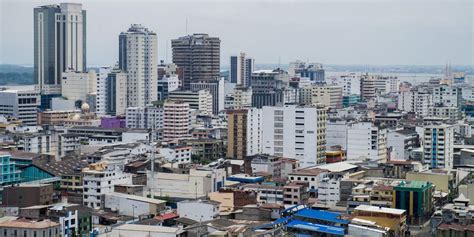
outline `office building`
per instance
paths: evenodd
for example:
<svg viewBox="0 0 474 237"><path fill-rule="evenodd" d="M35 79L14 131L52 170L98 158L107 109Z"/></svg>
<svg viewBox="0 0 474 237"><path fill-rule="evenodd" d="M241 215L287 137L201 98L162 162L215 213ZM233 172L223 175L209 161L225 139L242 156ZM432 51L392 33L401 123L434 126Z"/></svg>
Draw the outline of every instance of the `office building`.
<svg viewBox="0 0 474 237"><path fill-rule="evenodd" d="M169 100L177 101L181 101L185 103L189 104L189 108L192 109L199 110L201 114L207 115L211 115L213 111L212 108L212 96L208 89L204 89L196 91L189 91L176 90L172 92L169 92Z"/></svg>
<svg viewBox="0 0 474 237"><path fill-rule="evenodd" d="M230 82L239 85L246 87L250 86L251 75L254 69L254 59L246 57L246 53L240 53L239 55L230 57Z"/></svg>
<svg viewBox="0 0 474 237"><path fill-rule="evenodd" d="M68 70L83 72L86 70L86 11L82 9L82 4L74 3L62 3L59 5L51 5L41 6L34 9L34 80L42 94L61 94L61 83L62 73Z"/></svg>
<svg viewBox="0 0 474 237"><path fill-rule="evenodd" d="M190 111L189 104L179 101L165 101L163 108L164 112L163 123L163 141L171 141L177 139L184 139L189 138Z"/></svg>
<svg viewBox="0 0 474 237"><path fill-rule="evenodd" d="M212 114L217 115L220 111L224 110L225 94L224 87L224 83L225 83L223 78L217 78L217 79L205 81L193 82L190 83L190 89L193 91L198 91L204 89L208 89L212 96Z"/></svg>
<svg viewBox="0 0 474 237"><path fill-rule="evenodd" d="M23 124L28 125L33 125L33 126L37 124L37 110L40 104L40 99L39 92L35 90L24 90L0 89L0 115L6 117L7 119L12 118L16 119L21 120Z"/></svg>
<svg viewBox="0 0 474 237"><path fill-rule="evenodd" d="M10 153L0 152L0 164L2 168L2 173L1 171L2 176L0 180L0 186L2 187L21 182L21 178L20 176L21 172L20 168L17 163L17 162L12 161Z"/></svg>
<svg viewBox="0 0 474 237"><path fill-rule="evenodd" d="M307 105L320 105L331 108L342 108L342 89L340 86L330 85L314 85L310 86L304 87L300 89L300 103Z"/></svg>
<svg viewBox="0 0 474 237"><path fill-rule="evenodd" d="M159 130L163 128L163 123L164 111L162 107L158 107L150 105L143 107L128 107L126 110L126 127L129 128L150 129Z"/></svg>
<svg viewBox="0 0 474 237"><path fill-rule="evenodd" d="M175 91L176 90L181 86L181 82L179 76L180 69L176 66L177 65L172 63L170 64L162 64L158 66L158 100L166 100L168 97L169 92Z"/></svg>
<svg viewBox="0 0 474 237"><path fill-rule="evenodd" d="M434 188L432 183L424 181L402 181L400 184L394 187L395 195L394 200L394 204L395 208L400 209L406 210L408 223L418 225L423 224L430 219L433 212L434 205L433 204L433 198Z"/></svg>
<svg viewBox="0 0 474 237"><path fill-rule="evenodd" d="M172 47L173 61L177 66L183 70L183 89L187 90L191 89L190 84L194 82L214 80L220 77L220 39L217 37L212 37L207 34L194 34L181 37L172 40L171 45Z"/></svg>
<svg viewBox="0 0 474 237"><path fill-rule="evenodd" d="M249 109L244 109L228 110L227 113L228 117L227 136L227 157L234 159L243 159L248 156L260 154L262 150L261 143L263 137L262 132L262 109L251 108Z"/></svg>
<svg viewBox="0 0 474 237"><path fill-rule="evenodd" d="M423 163L428 164L432 169L441 168L453 168L453 160L454 138L454 127L449 125L430 125L424 127L423 142L424 154Z"/></svg>
<svg viewBox="0 0 474 237"><path fill-rule="evenodd" d="M100 116L104 116L108 113L106 113L107 101L107 77L110 72L111 72L112 68L110 67L100 67L96 75L96 112L95 110L96 115Z"/></svg>
<svg viewBox="0 0 474 237"><path fill-rule="evenodd" d="M297 106L295 105L286 105L284 106L267 106L263 107L263 147L262 152L265 154L297 159L300 163L301 168L325 163L326 139L326 123L327 117L325 108Z"/></svg>
<svg viewBox="0 0 474 237"><path fill-rule="evenodd" d="M284 72L280 70L259 70L252 73L251 83L252 87L252 107L262 108L264 106L276 106L284 104L284 92L289 83L289 76Z"/></svg>
<svg viewBox="0 0 474 237"><path fill-rule="evenodd" d="M380 128L374 125L370 122L357 122L350 125L347 132L347 159L350 160L366 160L366 159L374 161L385 161L387 157L387 130L384 128Z"/></svg>
<svg viewBox="0 0 474 237"><path fill-rule="evenodd" d="M132 24L127 32L122 32L119 36L119 69L127 73L128 101L127 106L138 107L146 106L157 100L157 92L158 88L157 81L158 77L157 72L158 57L157 50L157 34L151 31L147 28L138 24Z"/></svg>
<svg viewBox="0 0 474 237"><path fill-rule="evenodd" d="M62 95L69 100L76 102L77 107L78 107L87 101L87 95L95 94L97 90L97 77L95 71L85 72L77 72L67 71L62 74Z"/></svg>
<svg viewBox="0 0 474 237"><path fill-rule="evenodd" d="M252 89L253 88L249 87L236 86L234 89L233 98L234 98L232 107L235 109L248 108L252 106Z"/></svg>
<svg viewBox="0 0 474 237"><path fill-rule="evenodd" d="M360 76L355 73L348 73L350 74L346 74L338 76L333 79L332 84L338 85L338 86L342 87L343 93L344 96L355 95L360 95Z"/></svg>
<svg viewBox="0 0 474 237"><path fill-rule="evenodd" d="M290 62L289 70L288 71L290 76L304 77L308 78L312 81L317 84L325 84L325 72L323 68L323 65L319 63L309 63L307 64L301 61Z"/></svg>

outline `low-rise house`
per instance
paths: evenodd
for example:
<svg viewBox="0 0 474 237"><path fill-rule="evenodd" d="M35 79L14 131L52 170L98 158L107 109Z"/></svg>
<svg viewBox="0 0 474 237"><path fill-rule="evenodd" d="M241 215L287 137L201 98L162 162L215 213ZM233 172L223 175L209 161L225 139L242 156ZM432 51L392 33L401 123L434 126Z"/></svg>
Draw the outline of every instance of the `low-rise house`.
<svg viewBox="0 0 474 237"><path fill-rule="evenodd" d="M198 199L200 200L187 200L178 202L177 207L177 212L180 217L184 217L199 222L212 220L218 217L219 213L219 207L220 203L218 202L208 200L204 200Z"/></svg>
<svg viewBox="0 0 474 237"><path fill-rule="evenodd" d="M158 214L165 209L166 201L134 195L124 194L122 193L112 192L105 194L104 202L104 208L114 211L121 215L126 215L134 217L142 215L154 215Z"/></svg>

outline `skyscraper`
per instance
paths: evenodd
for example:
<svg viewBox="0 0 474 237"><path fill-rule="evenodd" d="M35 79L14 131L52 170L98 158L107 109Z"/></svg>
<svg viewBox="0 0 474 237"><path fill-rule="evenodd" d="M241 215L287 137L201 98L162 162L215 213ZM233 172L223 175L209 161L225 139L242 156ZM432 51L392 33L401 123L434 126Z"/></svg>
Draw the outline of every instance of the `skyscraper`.
<svg viewBox="0 0 474 237"><path fill-rule="evenodd" d="M68 70L82 72L86 71L86 11L82 9L82 4L72 3L62 3L59 5L53 5L41 6L34 9L34 80L42 94L46 95L55 94L61 94L61 85L62 73Z"/></svg>
<svg viewBox="0 0 474 237"><path fill-rule="evenodd" d="M241 85L246 87L250 86L250 81L252 72L254 69L254 60L251 58L247 58L245 53L241 53L237 56L231 56L230 59L230 82L232 83L236 83L237 85Z"/></svg>
<svg viewBox="0 0 474 237"><path fill-rule="evenodd" d="M157 100L157 87L157 66L158 62L157 49L157 35L153 32L141 25L133 23L127 32L122 32L119 36L119 69L127 72L128 92L128 106L137 107L142 107L152 102Z"/></svg>
<svg viewBox="0 0 474 237"><path fill-rule="evenodd" d="M220 76L220 39L217 37L211 37L207 34L194 34L172 40L173 62L179 67L183 69L183 89L189 90L191 82L214 80Z"/></svg>

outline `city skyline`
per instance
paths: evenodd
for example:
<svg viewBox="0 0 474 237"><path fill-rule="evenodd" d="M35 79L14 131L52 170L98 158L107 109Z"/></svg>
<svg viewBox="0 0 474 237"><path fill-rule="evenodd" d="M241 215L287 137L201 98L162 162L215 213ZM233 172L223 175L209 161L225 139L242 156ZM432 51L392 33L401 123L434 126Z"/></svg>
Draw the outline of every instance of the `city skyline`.
<svg viewBox="0 0 474 237"><path fill-rule="evenodd" d="M278 63L285 64L296 59L332 64L415 65L443 65L449 62L455 65L473 65L472 12L473 4L469 1L446 2L442 1L431 2L423 1L407 2L385 1L381 3L351 1L329 2L325 1L309 2L303 1L268 3L264 2L208 2L200 1L196 3L185 2L147 1L132 5L122 2L103 1L99 2L87 1L74 1L83 4L83 9L88 12L87 39L88 44L87 61L89 66L114 65L118 60L118 35L132 24L140 23L158 34L158 59L172 62L171 39L194 33L205 33L221 38L221 66L229 65L229 56L245 52L259 63ZM2 1L2 34L13 34L17 37L4 37L0 42L0 63L33 65L33 29L32 8L45 4L60 3L49 1L17 1ZM13 17L17 20L12 24L5 24L6 20ZM272 17L285 14L289 17Z"/></svg>

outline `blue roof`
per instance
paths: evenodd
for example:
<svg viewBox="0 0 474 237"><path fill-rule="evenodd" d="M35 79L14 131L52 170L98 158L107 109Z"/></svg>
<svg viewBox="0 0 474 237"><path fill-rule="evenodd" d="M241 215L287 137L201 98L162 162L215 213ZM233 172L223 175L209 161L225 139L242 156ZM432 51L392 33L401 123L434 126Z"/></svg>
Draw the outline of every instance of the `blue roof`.
<svg viewBox="0 0 474 237"><path fill-rule="evenodd" d="M264 178L262 177L254 177L246 176L248 177L238 176L230 176L226 179L230 181L235 181L243 183L256 183L264 181Z"/></svg>
<svg viewBox="0 0 474 237"><path fill-rule="evenodd" d="M314 210L310 209L306 208L308 209L303 209L299 211L294 214L295 217L300 217L312 219L321 220L329 222L331 222L343 224L347 224L350 222L347 220L343 220L338 218L342 215L339 213L326 211L320 210Z"/></svg>
<svg viewBox="0 0 474 237"><path fill-rule="evenodd" d="M278 219L273 222L261 225L253 228L254 230L261 229L271 228L279 224L285 223L291 218L289 217L283 217Z"/></svg>
<svg viewBox="0 0 474 237"><path fill-rule="evenodd" d="M343 236L345 235L345 229L340 227L336 227L318 224L315 224L307 222L297 220L293 220L288 223L287 227L296 229L312 231L317 232Z"/></svg>

